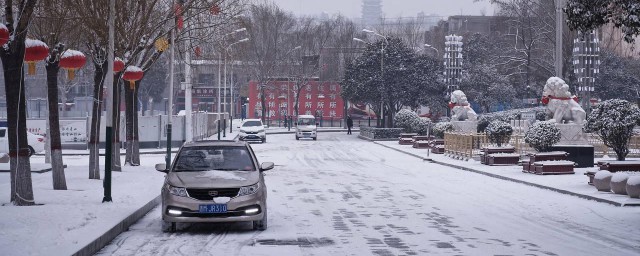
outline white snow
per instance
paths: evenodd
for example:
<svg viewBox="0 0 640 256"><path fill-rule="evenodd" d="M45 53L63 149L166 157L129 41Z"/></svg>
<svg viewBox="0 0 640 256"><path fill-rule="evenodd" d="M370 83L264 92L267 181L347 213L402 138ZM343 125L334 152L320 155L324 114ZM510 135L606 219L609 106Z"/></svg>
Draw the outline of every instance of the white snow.
<svg viewBox="0 0 640 256"><path fill-rule="evenodd" d="M556 255L640 255L640 221L640 208L614 206L431 163L343 133L320 133L318 141L296 141L293 134L269 135L269 143L252 145L260 161L273 161L277 167L264 173L268 193L269 228L265 231L253 231L249 223L182 224L176 234L161 233L160 208L155 209L101 251L98 255L303 255L523 255L527 254ZM65 156L68 191L51 190L51 173L33 174L36 202L45 205L29 207L8 205L9 173L0 173L0 224L0 245L3 255L69 255L138 207L160 194L164 174L154 170L153 164L164 162L164 155L142 155L141 167L124 166L123 172L114 174L113 203L102 203L102 180L88 180L87 156ZM473 161L467 162L431 154L431 158L512 178L604 198L638 203L640 200L596 191L583 174L586 168L576 168L576 175L558 175L546 176L521 173L521 166L485 166ZM379 144L426 156L426 150L400 145L394 140ZM43 157L36 156L33 161L43 161Z"/></svg>
<svg viewBox="0 0 640 256"><path fill-rule="evenodd" d="M83 57L85 56L84 53L80 52L80 51L68 49L69 50L64 50L66 51L62 54L61 58L65 58L77 56L81 56Z"/></svg>
<svg viewBox="0 0 640 256"><path fill-rule="evenodd" d="M48 48L47 44L39 40L33 39L26 39L25 42L25 47L29 48L30 47L43 46Z"/></svg>
<svg viewBox="0 0 640 256"><path fill-rule="evenodd" d="M627 184L633 186L640 185L640 175L632 175L628 178L627 183Z"/></svg>
<svg viewBox="0 0 640 256"><path fill-rule="evenodd" d="M126 69L126 72L142 72L144 71L140 68L139 67L130 65L130 67L129 65Z"/></svg>
<svg viewBox="0 0 640 256"><path fill-rule="evenodd" d="M232 171L227 171L209 170L211 171L199 172L196 178L217 179L225 179L232 180L245 181L246 179L237 175Z"/></svg>
<svg viewBox="0 0 640 256"><path fill-rule="evenodd" d="M599 180L612 176L612 173L608 171L604 170L599 170L601 171L597 171L594 177L595 179L599 179Z"/></svg>
<svg viewBox="0 0 640 256"><path fill-rule="evenodd" d="M628 179L629 175L627 173L621 172L617 172L612 175L611 182L622 182Z"/></svg>

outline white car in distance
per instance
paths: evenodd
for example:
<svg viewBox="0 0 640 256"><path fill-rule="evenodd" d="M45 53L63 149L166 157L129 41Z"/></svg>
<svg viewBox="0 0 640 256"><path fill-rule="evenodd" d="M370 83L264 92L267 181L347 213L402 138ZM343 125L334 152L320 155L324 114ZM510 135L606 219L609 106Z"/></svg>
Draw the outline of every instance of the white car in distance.
<svg viewBox="0 0 640 256"><path fill-rule="evenodd" d="M241 124L239 132L239 140L242 141L255 142L259 142L266 143L266 137L265 128L261 120L262 119L245 119L245 121Z"/></svg>
<svg viewBox="0 0 640 256"><path fill-rule="evenodd" d="M45 145L45 139L42 135L37 135L27 131L27 138L29 151L29 157L37 153L44 151ZM4 153L9 154L9 150L8 127L0 127L0 154Z"/></svg>

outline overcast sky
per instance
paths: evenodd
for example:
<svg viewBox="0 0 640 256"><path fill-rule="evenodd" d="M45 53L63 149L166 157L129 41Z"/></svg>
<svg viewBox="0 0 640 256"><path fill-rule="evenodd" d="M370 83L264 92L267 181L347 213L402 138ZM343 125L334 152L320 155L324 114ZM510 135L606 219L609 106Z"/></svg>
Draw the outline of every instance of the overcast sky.
<svg viewBox="0 0 640 256"><path fill-rule="evenodd" d="M474 0L382 0L382 10L386 18L405 17L415 17L417 13L422 12L426 14L437 14L441 16L460 15L482 15L483 11L487 15L493 15L495 8L486 0L478 2L474 2ZM361 6L362 0L272 0L284 9L292 12L298 15L313 15L325 12L329 14L341 13L346 16L352 18L360 18L361 14Z"/></svg>

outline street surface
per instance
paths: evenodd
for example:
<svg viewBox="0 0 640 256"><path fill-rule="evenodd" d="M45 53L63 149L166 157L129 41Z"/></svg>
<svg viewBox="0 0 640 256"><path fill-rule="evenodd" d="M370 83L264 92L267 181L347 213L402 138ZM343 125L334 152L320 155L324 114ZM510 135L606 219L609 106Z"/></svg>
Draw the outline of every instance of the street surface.
<svg viewBox="0 0 640 256"><path fill-rule="evenodd" d="M390 255L640 255L640 209L617 207L430 163L360 139L344 133L320 133L317 141L305 140L296 141L293 134L269 135L267 144L252 144L261 161L276 162L276 168L267 172L269 226L266 231L254 231L248 223L180 225L177 233L161 233L160 208L155 209L101 251L99 255Z"/></svg>

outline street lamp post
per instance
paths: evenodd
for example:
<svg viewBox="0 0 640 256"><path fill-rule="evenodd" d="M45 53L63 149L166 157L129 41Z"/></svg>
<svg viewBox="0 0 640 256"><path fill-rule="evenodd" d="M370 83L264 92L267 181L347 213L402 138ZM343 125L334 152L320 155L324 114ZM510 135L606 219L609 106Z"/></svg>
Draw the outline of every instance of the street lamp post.
<svg viewBox="0 0 640 256"><path fill-rule="evenodd" d="M431 45L427 44L424 44L424 46L432 49L436 51L436 56L440 55L439 54L439 53L438 49L437 49Z"/></svg>
<svg viewBox="0 0 640 256"><path fill-rule="evenodd" d="M217 74L218 80L218 84L217 89L218 93L217 98L217 106L216 111L218 115L218 125L220 125L220 118L221 110L221 92L222 86L221 81L222 75L221 71L222 63L222 53L221 50L218 54L219 59L218 60L218 76ZM220 38L220 42L222 43L223 42L225 37L241 32L246 31L246 28L241 28L233 31L229 33L225 34ZM218 132L218 140L220 140L220 135ZM225 59L226 61L226 57L225 55ZM225 83L226 85L226 80ZM226 127L225 130L226 132Z"/></svg>
<svg viewBox="0 0 640 256"><path fill-rule="evenodd" d="M224 71L224 89L225 93L224 102L224 112L226 112L226 103L227 75L227 61L226 61L229 49L233 46L239 43L246 42L250 39L246 38L245 38L231 44L225 48L225 52ZM233 122L232 123L233 117L233 85L231 85L230 114L229 113L230 119L230 132L232 132ZM226 136L226 128L225 130L225 138Z"/></svg>

